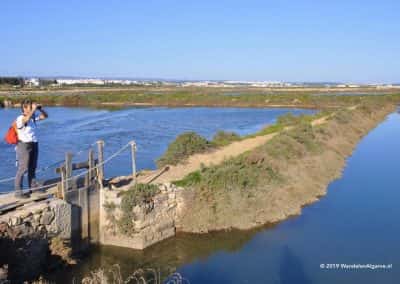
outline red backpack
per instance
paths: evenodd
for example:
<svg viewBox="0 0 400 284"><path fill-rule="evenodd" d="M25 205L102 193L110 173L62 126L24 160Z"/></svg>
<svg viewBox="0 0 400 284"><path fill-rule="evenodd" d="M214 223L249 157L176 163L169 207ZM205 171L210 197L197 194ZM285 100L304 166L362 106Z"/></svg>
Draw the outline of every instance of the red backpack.
<svg viewBox="0 0 400 284"><path fill-rule="evenodd" d="M13 145L17 144L18 142L18 137L16 124L15 120L8 130L4 138L6 142L7 143Z"/></svg>

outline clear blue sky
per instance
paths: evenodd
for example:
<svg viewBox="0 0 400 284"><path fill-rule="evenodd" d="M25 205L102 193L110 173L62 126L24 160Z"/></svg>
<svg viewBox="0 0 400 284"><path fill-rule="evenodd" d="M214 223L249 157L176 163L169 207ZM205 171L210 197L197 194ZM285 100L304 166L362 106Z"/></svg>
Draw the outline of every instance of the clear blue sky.
<svg viewBox="0 0 400 284"><path fill-rule="evenodd" d="M160 78L305 81L400 82L400 1L374 0L354 1L350 0L292 1L212 1L208 0L196 1L140 1L42 0L38 1L30 0L21 1L1 0L0 7L0 75L77 76L153 77Z"/></svg>

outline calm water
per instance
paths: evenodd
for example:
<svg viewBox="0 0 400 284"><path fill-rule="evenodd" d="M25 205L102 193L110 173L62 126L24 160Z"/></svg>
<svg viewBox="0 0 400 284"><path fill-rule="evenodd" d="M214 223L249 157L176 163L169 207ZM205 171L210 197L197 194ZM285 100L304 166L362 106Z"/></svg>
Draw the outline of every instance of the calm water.
<svg viewBox="0 0 400 284"><path fill-rule="evenodd" d="M398 146L400 142L400 115L392 114L385 121L362 140L353 154L349 159L342 178L330 184L327 195L318 202L305 208L301 216L290 219L276 226L257 231L221 233L198 236L194 235L185 235L170 239L141 252L120 248L105 247L94 251L91 256L73 269L59 273L58 278L69 284L74 276L76 280L101 266L106 273L120 270L123 280L140 269L154 269L164 277L176 271L191 283L379 283L400 283L400 245L399 241L400 229L399 217L400 213L399 169L400 153ZM369 270L321 269L320 264L392 264L392 268L387 270Z"/></svg>
<svg viewBox="0 0 400 284"><path fill-rule="evenodd" d="M384 122L363 139L349 159L342 178L330 184L327 195L318 202L305 208L301 216L287 220L276 226L255 231L220 233L201 235L182 235L165 241L141 252L123 248L105 247L96 249L77 266L50 276L59 283L70 283L83 277L100 268L111 274L119 271L123 280L134 273L141 274L141 269L151 278L151 268L163 278L176 272L192 283L400 283L400 244L398 240L400 233L400 193L399 189L400 177L398 173L400 158L398 147L400 143L400 114L392 114ZM160 155L175 136L183 131L194 130L210 138L219 129L233 130L243 134L255 131L287 110L186 108L180 109L154 108L138 109L128 109L114 112L84 109L52 108L50 112L51 118L41 125L42 150L41 163L45 164L63 157L64 150L76 152L101 137L107 141L106 150L110 153L133 138L139 142L139 167L154 168L154 159ZM321 269L319 264L392 264L392 268L387 270L369 270ZM13 153L9 146L1 144L1 176L12 174ZM0 110L1 133L16 114L16 110ZM108 168L109 173L123 173L129 166L129 154L118 162L122 167Z"/></svg>
<svg viewBox="0 0 400 284"><path fill-rule="evenodd" d="M52 107L47 109L50 119L39 123L40 154L39 159L39 168L52 164L63 159L67 151L76 153L89 148L91 144L100 139L105 140L105 157L109 156L121 147L133 139L137 142L138 150L137 156L139 169L156 167L154 162L165 151L168 145L179 134L186 131L195 131L210 139L219 129L234 131L242 135L252 133L260 129L266 124L274 122L277 117L290 111L296 114L314 112L310 110L288 109L255 109L233 108L131 108L115 111L81 108ZM14 147L7 145L1 138L0 147L0 179L15 176L15 154ZM125 175L130 173L130 154L128 150L105 167L107 176ZM11 123L19 114L19 109L0 109L0 134L3 136ZM54 177L54 167L38 174L38 178ZM13 189L13 181L5 183L0 183L0 192ZM75 161L84 161L87 157L87 151L83 151L80 155L75 155Z"/></svg>

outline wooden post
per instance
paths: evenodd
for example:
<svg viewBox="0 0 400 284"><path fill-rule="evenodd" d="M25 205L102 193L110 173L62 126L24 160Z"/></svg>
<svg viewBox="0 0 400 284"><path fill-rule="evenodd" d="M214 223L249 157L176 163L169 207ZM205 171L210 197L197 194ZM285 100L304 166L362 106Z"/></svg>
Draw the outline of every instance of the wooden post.
<svg viewBox="0 0 400 284"><path fill-rule="evenodd" d="M66 183L65 179L66 181L65 167L61 167L61 172L60 170L61 178L61 195L63 200L65 200L66 196Z"/></svg>
<svg viewBox="0 0 400 284"><path fill-rule="evenodd" d="M93 149L91 149L89 150L88 159L88 185L90 185L94 177L94 154Z"/></svg>
<svg viewBox="0 0 400 284"><path fill-rule="evenodd" d="M134 182L135 184L136 182L136 145L135 141L132 141L130 142L131 146L131 150L132 166L132 174Z"/></svg>
<svg viewBox="0 0 400 284"><path fill-rule="evenodd" d="M81 239L86 242L90 241L89 240L89 212L88 195L89 187L82 187L78 189L78 203L80 208L81 216Z"/></svg>
<svg viewBox="0 0 400 284"><path fill-rule="evenodd" d="M84 180L84 187L89 187L90 183L89 175L90 177L89 171L86 175L85 173Z"/></svg>
<svg viewBox="0 0 400 284"><path fill-rule="evenodd" d="M98 154L97 152L98 156L98 179L102 187L103 184L104 174L104 163L103 165L104 159L104 141L100 140L98 142L97 140Z"/></svg>
<svg viewBox="0 0 400 284"><path fill-rule="evenodd" d="M72 183L72 178L71 180L72 174L72 153L68 153L70 152L66 153L65 166L65 190L66 192L70 190Z"/></svg>

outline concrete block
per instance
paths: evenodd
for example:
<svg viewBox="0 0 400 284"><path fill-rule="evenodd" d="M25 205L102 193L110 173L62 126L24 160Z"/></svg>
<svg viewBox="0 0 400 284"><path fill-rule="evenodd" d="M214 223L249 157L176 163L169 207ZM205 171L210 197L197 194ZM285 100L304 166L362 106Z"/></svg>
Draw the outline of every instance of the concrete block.
<svg viewBox="0 0 400 284"><path fill-rule="evenodd" d="M62 200L54 200L54 201L50 203L50 206L54 212L54 221L52 224L51 228L56 232L58 232L59 236L60 237L66 239L70 239L72 235L72 206L66 202Z"/></svg>

